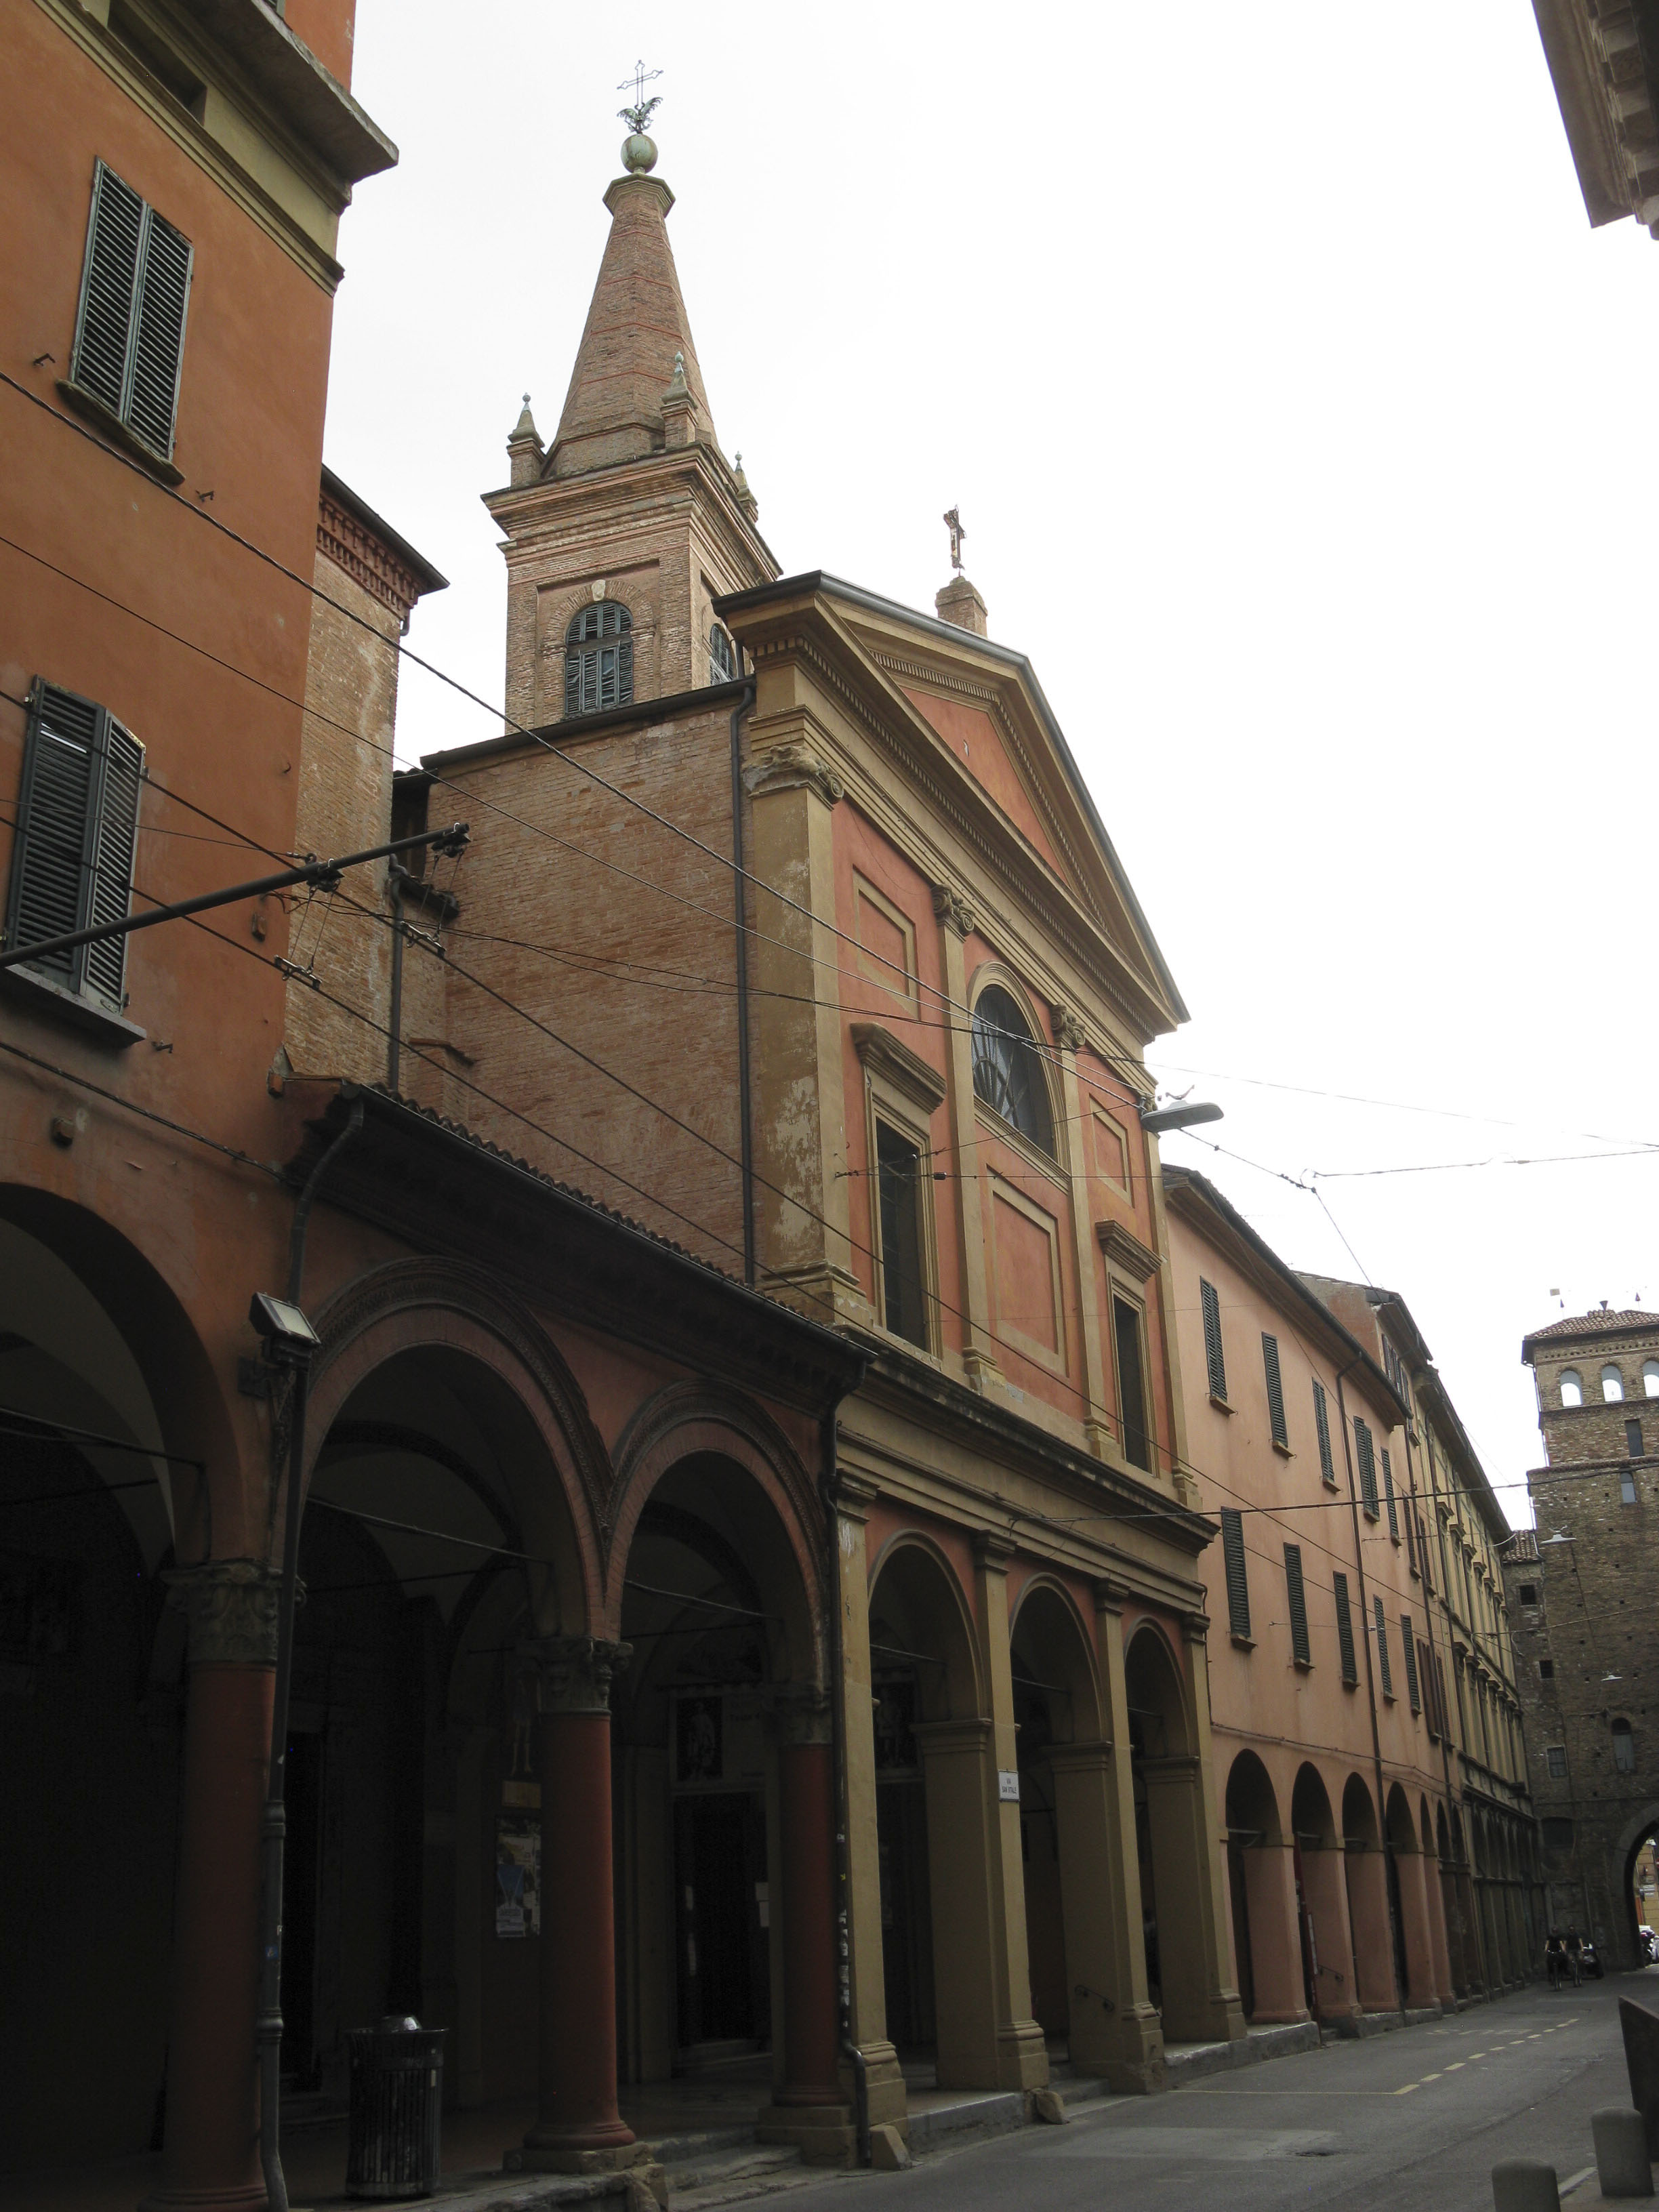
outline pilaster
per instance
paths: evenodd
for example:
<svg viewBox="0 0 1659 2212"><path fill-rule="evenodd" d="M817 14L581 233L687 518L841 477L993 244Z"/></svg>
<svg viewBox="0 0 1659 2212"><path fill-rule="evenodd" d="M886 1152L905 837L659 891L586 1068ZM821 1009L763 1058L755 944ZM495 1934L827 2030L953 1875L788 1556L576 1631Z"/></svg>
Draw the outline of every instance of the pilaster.
<svg viewBox="0 0 1659 2212"><path fill-rule="evenodd" d="M975 1389L985 1392L1000 1377L989 1322L984 1214L978 1175L979 1152L973 1078L971 1029L967 1007L965 938L974 931L975 916L963 896L951 885L935 886L932 902L939 922L946 1001L949 1127L957 1173L951 1188L960 1255L963 1338L962 1358L967 1380Z"/></svg>
<svg viewBox="0 0 1659 2212"><path fill-rule="evenodd" d="M1003 2086L1024 2089L1046 2086L1048 2069L1042 2031L1031 2012L1020 1802L1018 1794L1018 1733L1013 1705L1007 1573L1016 1547L999 1534L983 1531L974 1538L976 1594L985 1674L991 1705L990 1765L987 1777L990 1806L991 1899L994 1970L997 1982L999 2081ZM1016 1795L1006 1798L1001 1786L1003 1775L1013 1776Z"/></svg>
<svg viewBox="0 0 1659 2212"><path fill-rule="evenodd" d="M1076 1055L1085 1037L1079 1018L1066 1007L1051 1008L1054 1039L1058 1049L1068 1136L1066 1147L1071 1183L1071 1212L1079 1304L1085 1383L1083 1422L1087 1445L1098 1457L1108 1457L1112 1433L1106 1414L1107 1393L1083 1109Z"/></svg>
<svg viewBox="0 0 1659 2212"><path fill-rule="evenodd" d="M1106 1698L1113 1756L1104 1772L1107 1791L1105 1838L1109 1857L1101 1873L1115 1984L1102 1994L1111 1997L1109 2078L1116 2088L1149 2090L1163 2087L1166 2079L1162 2023L1148 1994L1122 1627L1122 1595L1116 1584L1103 1579L1095 1585L1097 1643Z"/></svg>

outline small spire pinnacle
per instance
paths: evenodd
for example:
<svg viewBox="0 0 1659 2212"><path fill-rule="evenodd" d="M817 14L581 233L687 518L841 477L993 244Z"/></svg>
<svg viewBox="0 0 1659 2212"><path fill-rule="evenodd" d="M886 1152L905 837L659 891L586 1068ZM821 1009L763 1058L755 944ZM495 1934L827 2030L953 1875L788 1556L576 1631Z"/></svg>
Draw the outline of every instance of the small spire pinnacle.
<svg viewBox="0 0 1659 2212"><path fill-rule="evenodd" d="M672 371L668 390L671 396L685 392L687 389L684 356L683 350L677 349L674 356Z"/></svg>
<svg viewBox="0 0 1659 2212"><path fill-rule="evenodd" d="M523 396L523 405L521 413L512 434L512 442L522 440L535 440L539 446L540 441L531 410L531 394L526 392Z"/></svg>

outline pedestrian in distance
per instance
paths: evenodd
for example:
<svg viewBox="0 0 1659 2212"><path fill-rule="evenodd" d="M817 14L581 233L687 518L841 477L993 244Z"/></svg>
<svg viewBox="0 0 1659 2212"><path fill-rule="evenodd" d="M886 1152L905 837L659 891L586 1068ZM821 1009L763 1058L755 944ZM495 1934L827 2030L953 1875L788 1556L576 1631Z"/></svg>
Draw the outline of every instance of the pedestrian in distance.
<svg viewBox="0 0 1659 2212"><path fill-rule="evenodd" d="M1547 1934L1545 1949L1545 1960L1548 1986L1553 1990L1559 1986L1561 1975L1565 1964L1565 1948L1559 1930L1553 1929Z"/></svg>
<svg viewBox="0 0 1659 2212"><path fill-rule="evenodd" d="M1581 1986L1583 1967L1582 1939L1575 1928L1569 1930L1565 1941L1566 1956L1575 1989Z"/></svg>

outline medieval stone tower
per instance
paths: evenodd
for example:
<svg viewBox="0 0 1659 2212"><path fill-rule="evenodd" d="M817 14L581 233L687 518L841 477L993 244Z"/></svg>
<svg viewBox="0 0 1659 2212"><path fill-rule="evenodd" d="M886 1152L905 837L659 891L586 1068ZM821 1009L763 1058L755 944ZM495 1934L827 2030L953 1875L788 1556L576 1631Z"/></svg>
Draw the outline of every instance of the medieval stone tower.
<svg viewBox="0 0 1659 2212"><path fill-rule="evenodd" d="M506 708L513 720L532 728L640 699L669 697L726 680L737 672L737 651L713 611L716 597L775 580L779 566L757 529L757 503L720 447L666 232L673 192L650 172L657 159L653 142L636 132L623 148L628 170L604 196L613 222L556 433L544 449L526 403L507 445L511 482L483 502L504 533L508 575Z"/></svg>

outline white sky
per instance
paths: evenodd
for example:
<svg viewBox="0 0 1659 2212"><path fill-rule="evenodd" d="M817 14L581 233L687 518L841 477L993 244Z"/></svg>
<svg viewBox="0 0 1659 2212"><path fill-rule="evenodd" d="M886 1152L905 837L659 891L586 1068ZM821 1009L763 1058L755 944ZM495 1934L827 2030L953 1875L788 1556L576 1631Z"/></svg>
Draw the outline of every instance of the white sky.
<svg viewBox="0 0 1659 2212"><path fill-rule="evenodd" d="M950 572L941 511L959 501L993 636L1030 653L1194 1015L1152 1058L1168 1085L1224 1103L1220 1141L1266 1168L1331 1173L1323 1199L1366 1272L1407 1297L1495 1484L1513 1483L1541 1454L1521 1334L1566 1310L1659 1301L1652 1232L1659 1158L1334 1179L1403 1165L1659 1144L1642 819L1654 787L1651 367L1659 356L1659 246L1632 222L1589 231L1527 0L1395 0L1386 9L1209 0L1039 9L645 5L583 14L544 0L360 0L355 93L403 149L400 168L362 187L343 227L327 445L329 462L453 580L416 613L410 644L495 703L501 697L505 574L478 494L506 480L505 441L527 387L544 438L555 428L608 226L601 194L619 167L618 83L640 53L658 67L659 171L678 197L669 227L720 438L744 463L785 573L821 566L926 611ZM1210 1172L1292 1265L1357 1273L1320 1199L1178 1136L1165 1152ZM399 745L408 755L491 734L489 716L407 671Z"/></svg>

